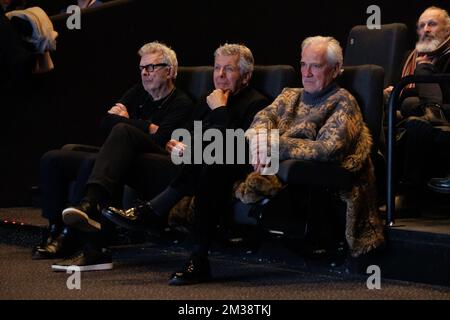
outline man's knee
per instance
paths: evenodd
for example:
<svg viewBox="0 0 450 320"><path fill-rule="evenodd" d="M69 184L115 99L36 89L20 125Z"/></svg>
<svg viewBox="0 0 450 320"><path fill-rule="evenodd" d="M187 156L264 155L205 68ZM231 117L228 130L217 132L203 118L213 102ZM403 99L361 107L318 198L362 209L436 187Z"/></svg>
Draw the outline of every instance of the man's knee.
<svg viewBox="0 0 450 320"><path fill-rule="evenodd" d="M416 131L431 130L432 126L430 122L420 117L411 117L406 120L404 126L407 130L408 131Z"/></svg>
<svg viewBox="0 0 450 320"><path fill-rule="evenodd" d="M419 117L410 117L406 122L404 126L406 130L407 137L416 143L420 141L420 144L425 144L430 143L433 139L434 134L433 133L433 127L430 122Z"/></svg>
<svg viewBox="0 0 450 320"><path fill-rule="evenodd" d="M124 143L129 143L130 139L134 137L138 134L140 130L131 125L130 125L126 123L119 123L114 126L105 143L111 143L115 144L119 142L120 141L124 141Z"/></svg>
<svg viewBox="0 0 450 320"><path fill-rule="evenodd" d="M138 129L129 124L125 123L117 123L113 128L111 132L111 134L122 134L127 133Z"/></svg>
<svg viewBox="0 0 450 320"><path fill-rule="evenodd" d="M420 116L424 113L422 111L420 108L420 101L418 97L414 96L409 96L411 97L406 97L401 103L400 109L401 113L404 117L408 117L415 116L415 117Z"/></svg>

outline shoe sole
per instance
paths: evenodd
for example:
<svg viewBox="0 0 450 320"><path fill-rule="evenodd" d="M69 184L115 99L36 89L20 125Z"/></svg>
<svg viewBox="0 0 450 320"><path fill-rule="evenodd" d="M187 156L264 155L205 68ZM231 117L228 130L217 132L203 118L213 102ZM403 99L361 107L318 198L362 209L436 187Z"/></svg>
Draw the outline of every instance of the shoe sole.
<svg viewBox="0 0 450 320"><path fill-rule="evenodd" d="M101 224L98 222L90 218L87 214L80 210L71 207L63 210L62 217L64 223L81 231L88 232L95 232L101 230Z"/></svg>
<svg viewBox="0 0 450 320"><path fill-rule="evenodd" d="M57 272L65 272L70 268L72 268L72 270L78 270L76 269L77 267L79 271L83 272L90 271L94 271L109 270L113 269L113 263L111 262L112 263L107 263L94 265L82 266L70 266L52 265L51 267L52 271Z"/></svg>
<svg viewBox="0 0 450 320"><path fill-rule="evenodd" d="M102 215L108 219L112 222L120 226L129 230L140 231L145 231L148 229L144 226L136 226L128 224L122 221L122 219L116 217L115 214L110 214L109 211L102 211Z"/></svg>

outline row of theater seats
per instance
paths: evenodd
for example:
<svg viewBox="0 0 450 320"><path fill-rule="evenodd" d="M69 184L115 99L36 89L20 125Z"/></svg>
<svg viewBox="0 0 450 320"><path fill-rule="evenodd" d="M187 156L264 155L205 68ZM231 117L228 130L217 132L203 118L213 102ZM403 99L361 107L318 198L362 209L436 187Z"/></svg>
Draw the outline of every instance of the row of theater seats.
<svg viewBox="0 0 450 320"><path fill-rule="evenodd" d="M384 72L382 67L373 65L346 66L338 81L340 85L348 90L355 96L358 101L365 120L371 130L374 140L373 152L377 152L381 127L382 105L382 96L384 77ZM286 65L276 65L264 66L256 65L251 82L253 87L262 93L272 101L280 94L283 88L288 87L299 87L299 77L292 66ZM197 67L179 67L177 81L177 86L189 94L195 100L199 99L203 94L212 90L213 86L212 78L213 68L209 66L199 66Z"/></svg>
<svg viewBox="0 0 450 320"><path fill-rule="evenodd" d="M384 72L382 67L372 65L345 67L343 72L339 79L339 84L351 92L357 99L365 120L374 137L373 156L376 157L381 126L382 114ZM353 175L341 167L334 165L294 160L288 160L281 163L278 175L281 179L290 186L301 186L331 189L349 189L353 182ZM286 87L293 87L298 86L298 76L292 66L284 65L272 65L268 66L256 66L252 80L252 86L272 100ZM212 77L213 69L209 66L199 66L197 67L179 67L177 81L177 86L189 94L194 100L198 100L204 93L209 92L213 88ZM236 206L235 219L238 223L256 224L255 220L243 215L249 215L249 210L240 210ZM124 197L124 207L129 207L135 195L132 188L126 187ZM95 151L95 147L80 145L67 145L62 148L73 150L90 150ZM310 210L314 210L313 203ZM274 229L270 225L267 229Z"/></svg>
<svg viewBox="0 0 450 320"><path fill-rule="evenodd" d="M366 25L359 25L355 26L350 30L345 49L344 62L344 66L351 66L367 64L373 64L383 67L385 72L384 87L395 84L400 80L404 60L405 60L408 53L408 47L407 36L408 30L406 25L402 23L391 23L391 24L380 25L380 29L368 29Z"/></svg>
<svg viewBox="0 0 450 320"><path fill-rule="evenodd" d="M407 27L403 24L396 23L394 24L382 25L380 29L369 30L366 26L356 26L350 31L345 49L344 61L345 69L338 82L355 96L359 103L365 120L368 124L374 138L373 151L374 158L376 157L379 144L379 139L382 128L382 90L385 86L394 84L400 79L402 63L406 52L407 44ZM290 160L282 163L278 174L281 179L291 185L308 185L323 186L329 188L348 188L352 183L353 179L352 175L341 168L335 166ZM284 87L299 86L299 76L291 66L281 65L273 65L271 66L256 66L252 82L253 86L272 100L279 94ZM195 100L212 89L212 67L206 66L198 66L196 67L180 67L177 82L177 86L184 90ZM109 8L112 12L117 7L134 4L133 1L122 0L124 1L115 1L101 9L99 8L86 13L83 21L88 25L93 18L89 19L89 15L104 15ZM55 20L63 22L64 16L55 17ZM71 144L70 148L78 148Z"/></svg>
<svg viewBox="0 0 450 320"><path fill-rule="evenodd" d="M350 91L357 99L365 120L373 136L373 154L376 154L381 130L384 74L383 67L372 65L346 66L338 81L340 85ZM333 166L308 164L305 170L299 165L300 161L290 161L284 162L280 169L279 175L285 182L322 185L328 183L333 186L347 186L351 181L350 173L344 173L342 168ZM298 76L292 66L284 65L272 65L270 66L256 66L252 80L252 86L268 97L270 100L274 100L284 87L298 87ZM195 100L213 88L212 77L213 67L205 66L197 67L180 67L178 73L177 86L185 91ZM331 174L318 174L324 170Z"/></svg>
<svg viewBox="0 0 450 320"><path fill-rule="evenodd" d="M251 85L263 94L272 102L285 87L295 87L299 86L299 77L292 66L288 65L272 65L268 66L256 65L252 76ZM213 87L213 66L204 66L186 67L180 66L178 70L178 74L176 82L177 86L182 89L191 96L192 99L197 100L205 93L212 91Z"/></svg>

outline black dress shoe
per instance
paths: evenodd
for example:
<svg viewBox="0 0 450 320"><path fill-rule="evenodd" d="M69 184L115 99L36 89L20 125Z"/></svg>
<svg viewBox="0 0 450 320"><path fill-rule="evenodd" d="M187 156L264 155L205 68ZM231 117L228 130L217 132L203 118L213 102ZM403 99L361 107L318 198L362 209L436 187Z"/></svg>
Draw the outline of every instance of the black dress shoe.
<svg viewBox="0 0 450 320"><path fill-rule="evenodd" d="M63 258L73 254L76 249L76 245L73 233L70 229L66 227L59 234L55 234L54 230L50 230L50 234L46 242L33 248L32 255L32 259L46 259Z"/></svg>
<svg viewBox="0 0 450 320"><path fill-rule="evenodd" d="M143 202L134 207L126 210L113 207L109 207L106 209L102 209L102 215L114 223L122 227L133 230L145 230L149 226L163 226L163 217L155 213L152 207L150 202Z"/></svg>
<svg viewBox="0 0 450 320"><path fill-rule="evenodd" d="M210 265L207 257L199 257L192 255L186 264L183 270L176 272L172 274L169 280L169 285L189 285L209 281L211 278L211 274Z"/></svg>
<svg viewBox="0 0 450 320"><path fill-rule="evenodd" d="M432 178L428 183L428 188L434 191L439 193L443 193L450 194L450 175L444 178Z"/></svg>
<svg viewBox="0 0 450 320"><path fill-rule="evenodd" d="M65 224L83 232L95 232L101 230L100 217L101 219L100 209L99 205L90 201L87 199L83 199L78 206L69 207L63 210L62 217Z"/></svg>

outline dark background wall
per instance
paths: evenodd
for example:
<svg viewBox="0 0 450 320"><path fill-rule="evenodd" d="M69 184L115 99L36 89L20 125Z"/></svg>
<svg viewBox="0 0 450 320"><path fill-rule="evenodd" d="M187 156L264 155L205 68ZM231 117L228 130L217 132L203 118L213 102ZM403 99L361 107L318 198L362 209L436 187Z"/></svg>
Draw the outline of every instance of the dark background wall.
<svg viewBox="0 0 450 320"><path fill-rule="evenodd" d="M299 48L302 38L313 35L332 35L345 47L348 33L352 26L366 23L369 16L366 12L368 6L375 4L381 8L381 23L403 22L409 26L409 40L412 48L415 41L415 22L421 12L430 5L436 5L449 10L449 0L423 1L414 0L384 1L317 0L311 1L276 0L196 0L176 1L121 0L109 2L102 8L88 10L83 13L81 21L81 30L68 30L66 26L67 15L61 14L51 16L55 28L58 32L57 49L52 55L56 70L47 74L35 76L12 98L2 103L1 107L15 112L2 122L7 122L6 147L2 148L1 167L0 206L25 205L31 202L31 187L38 184L39 158L48 150L58 148L67 143L79 143L96 144L101 143L96 130L101 117L131 84L139 80L137 49L144 43L155 40L166 42L177 52L180 65L205 65L213 63L213 49L226 42L244 43L252 49L257 64L291 64L298 70ZM59 13L54 1L36 1L51 14Z"/></svg>

